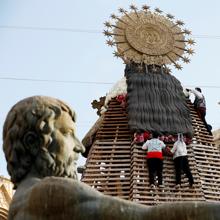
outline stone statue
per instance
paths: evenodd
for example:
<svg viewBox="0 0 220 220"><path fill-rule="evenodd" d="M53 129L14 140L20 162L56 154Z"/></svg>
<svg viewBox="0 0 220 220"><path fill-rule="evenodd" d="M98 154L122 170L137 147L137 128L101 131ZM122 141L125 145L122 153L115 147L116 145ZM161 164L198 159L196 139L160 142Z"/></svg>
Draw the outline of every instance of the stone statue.
<svg viewBox="0 0 220 220"><path fill-rule="evenodd" d="M40 96L35 96L23 100L19 102L12 108L8 114L4 125L3 138L3 147L7 161L7 168L16 189L16 192L10 207L9 216L9 220L68 220L72 219L77 220L99 220L103 219L128 220L134 219L139 220L175 220L189 220L193 219L206 220L215 220L220 219L219 209L220 205L217 203L198 203L194 202L184 203L174 203L152 207L148 207L123 200L103 195L90 187L76 180L76 162L79 153L84 152L84 147L77 138L75 132L75 114L68 105L59 100L52 98Z"/></svg>

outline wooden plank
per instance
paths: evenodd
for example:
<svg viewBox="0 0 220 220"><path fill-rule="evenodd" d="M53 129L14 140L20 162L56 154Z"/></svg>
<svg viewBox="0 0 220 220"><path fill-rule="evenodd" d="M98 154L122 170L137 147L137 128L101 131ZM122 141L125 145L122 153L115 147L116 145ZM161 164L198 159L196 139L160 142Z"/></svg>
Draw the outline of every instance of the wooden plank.
<svg viewBox="0 0 220 220"><path fill-rule="evenodd" d="M111 179L109 180L114 181L128 181L131 179L128 177L123 178L117 177L111 177ZM110 181L106 178L100 178L102 177L98 178L97 177L96 181Z"/></svg>
<svg viewBox="0 0 220 220"><path fill-rule="evenodd" d="M104 164L100 165L101 164L97 165L89 164L88 163L87 168L102 167L107 167L105 168L109 167L113 167L111 168L117 167L121 167L121 168L130 166L131 165L123 164L111 164L113 165L108 164Z"/></svg>

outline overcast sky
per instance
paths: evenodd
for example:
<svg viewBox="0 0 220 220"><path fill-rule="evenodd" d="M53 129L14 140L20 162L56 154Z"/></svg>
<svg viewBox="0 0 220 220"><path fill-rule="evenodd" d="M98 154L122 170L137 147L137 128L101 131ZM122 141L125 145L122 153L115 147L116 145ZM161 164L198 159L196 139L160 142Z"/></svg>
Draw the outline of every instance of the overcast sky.
<svg viewBox="0 0 220 220"><path fill-rule="evenodd" d="M148 4L153 8L158 7L167 13L171 13L178 19L185 21L186 27L191 30L197 43L195 47L196 54L192 58L191 63L184 65L182 71L174 70L173 74L181 81L183 86L200 86L206 98L207 104L207 120L215 129L220 128L220 122L219 117L220 107L217 103L220 99L219 55L220 49L220 29L219 25L220 17L220 0L205 1L189 0L180 1L174 0L135 1L119 0L43 0L0 0L0 117L0 134L2 134L2 126L7 113L16 102L26 97L34 95L43 95L55 97L63 100L70 104L77 113L78 118L77 123L79 137L81 140L97 118L95 111L91 106L91 101L106 94L115 82L123 76L124 66L121 60L114 58L112 54L113 50L105 45L105 38L102 34L104 27L103 23L108 20L111 13L117 13L119 6L127 9L132 2L139 7L144 4ZM8 177L4 156L1 149L0 154L0 174ZM23 79L44 80L46 81L32 81ZM84 160L80 160L81 165Z"/></svg>

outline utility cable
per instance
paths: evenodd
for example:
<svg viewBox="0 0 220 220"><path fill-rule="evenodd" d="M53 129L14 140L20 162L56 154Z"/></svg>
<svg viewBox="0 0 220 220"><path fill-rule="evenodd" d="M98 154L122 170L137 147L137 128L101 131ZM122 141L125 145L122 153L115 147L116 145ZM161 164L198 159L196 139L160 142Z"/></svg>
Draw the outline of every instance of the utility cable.
<svg viewBox="0 0 220 220"><path fill-rule="evenodd" d="M77 84L83 84L106 85L111 85L116 84L113 82L108 82L90 81L82 81L66 80L62 80L44 79L39 79L27 78L23 78L5 77L0 77L0 80L18 81L38 82L43 82L56 83L60 83ZM189 88L196 87L209 88L220 89L220 86L214 85L183 85L184 87Z"/></svg>
<svg viewBox="0 0 220 220"><path fill-rule="evenodd" d="M56 83L60 83L77 84L97 84L95 85L99 84L103 85L104 84L115 84L112 82L106 82L90 81L82 81L66 80L57 80L45 79L41 79L25 78L21 78L5 77L0 77L0 80L5 80L18 81L22 81L39 82L45 82Z"/></svg>
<svg viewBox="0 0 220 220"><path fill-rule="evenodd" d="M9 29L22 30L26 30L43 31L49 31L66 32L83 33L98 34L96 33L100 34L103 32L98 30L92 29L69 28L65 28L47 27L42 27L24 26L18 26L0 25L0 29ZM213 39L220 39L220 35L191 35L196 38Z"/></svg>

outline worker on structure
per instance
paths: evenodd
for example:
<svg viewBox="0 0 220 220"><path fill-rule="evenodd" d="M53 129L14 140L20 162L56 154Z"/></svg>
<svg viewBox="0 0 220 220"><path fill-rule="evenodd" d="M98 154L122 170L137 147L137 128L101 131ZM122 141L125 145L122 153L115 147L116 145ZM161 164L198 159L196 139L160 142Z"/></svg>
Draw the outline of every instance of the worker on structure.
<svg viewBox="0 0 220 220"><path fill-rule="evenodd" d="M174 163L175 167L176 175L176 187L179 188L181 184L181 172L183 171L186 175L189 181L190 188L191 187L192 187L194 183L193 177L190 170L188 161L186 145L183 139L183 134L178 134L178 139L174 144L173 149L172 147L171 151L173 154Z"/></svg>
<svg viewBox="0 0 220 220"><path fill-rule="evenodd" d="M195 90L191 89L186 89L190 92L194 94L195 98L194 102L193 105L194 103L194 108L195 108L197 112L199 117L201 118L204 123L206 128L208 131L210 135L212 135L211 130L212 129L211 125L207 124L205 117L206 115L206 103L204 95L203 96L201 88L197 87L196 86Z"/></svg>
<svg viewBox="0 0 220 220"><path fill-rule="evenodd" d="M158 183L159 187L163 188L164 187L163 184L162 174L163 168L163 162L162 151L166 146L163 141L162 141L158 139L159 135L157 132L152 132L152 138L151 140L147 140L142 147L143 150L147 150L147 154L146 159L147 157L147 162L149 173L149 178L150 186L153 187L155 186L155 174L157 175L158 179Z"/></svg>

